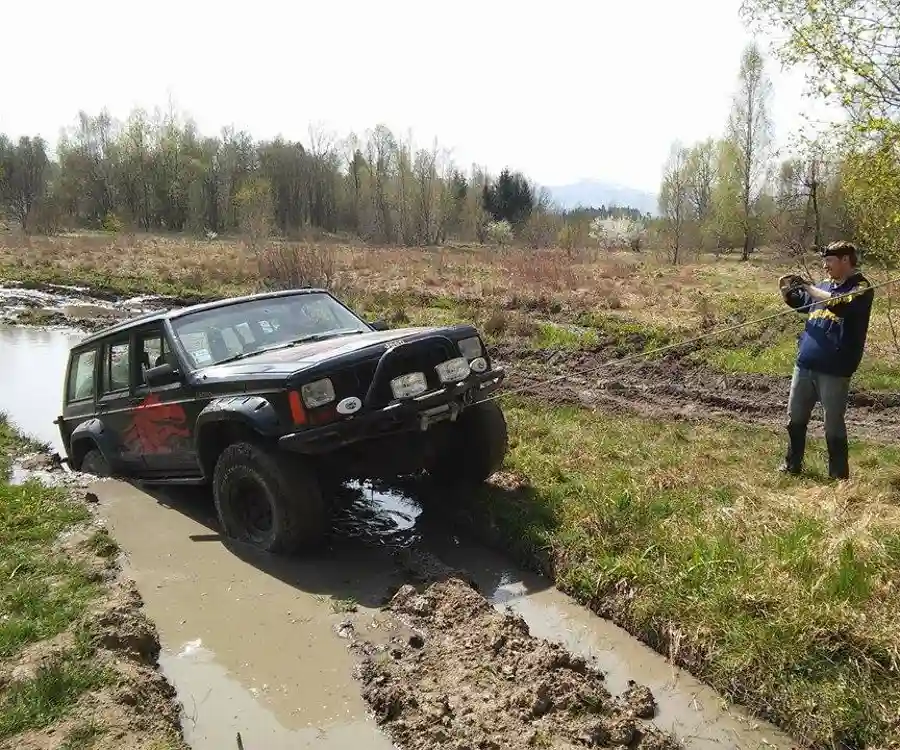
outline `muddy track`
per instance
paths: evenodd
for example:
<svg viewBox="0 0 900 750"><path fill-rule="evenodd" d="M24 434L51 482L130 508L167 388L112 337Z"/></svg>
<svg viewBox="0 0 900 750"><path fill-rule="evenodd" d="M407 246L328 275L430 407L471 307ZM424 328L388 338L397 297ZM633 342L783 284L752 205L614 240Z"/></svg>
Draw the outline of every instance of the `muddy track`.
<svg viewBox="0 0 900 750"><path fill-rule="evenodd" d="M783 428L791 378L746 374L729 374L695 363L675 354L656 359L637 359L604 367L604 363L623 354L607 347L575 352L533 350L521 345L503 343L490 352L507 371L506 389L527 388L526 393L551 403L579 405L611 412L637 413L645 416L691 420L713 420L725 417L746 423ZM851 394L847 419L852 433L869 439L887 442L900 438L900 394L854 390ZM812 434L822 433L821 412L816 410L810 428Z"/></svg>
<svg viewBox="0 0 900 750"><path fill-rule="evenodd" d="M626 746L637 749L665 750L680 747L674 736L648 722L656 715L656 702L649 688L633 683L620 697L614 697L606 687L603 673L581 657L572 655L561 645L533 637L521 616L498 612L468 584L454 577L436 582L420 592L410 584L400 588L386 607L389 620L383 624L381 639L358 638L351 620L341 626L362 660L357 672L364 696L379 722L404 750L527 747Z"/></svg>

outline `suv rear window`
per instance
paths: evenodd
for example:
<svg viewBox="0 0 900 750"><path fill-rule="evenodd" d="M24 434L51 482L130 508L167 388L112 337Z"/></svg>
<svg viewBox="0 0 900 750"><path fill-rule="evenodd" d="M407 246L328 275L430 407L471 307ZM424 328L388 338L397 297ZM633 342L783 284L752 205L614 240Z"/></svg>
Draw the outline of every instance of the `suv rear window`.
<svg viewBox="0 0 900 750"><path fill-rule="evenodd" d="M92 349L81 352L74 356L71 366L67 386L67 401L72 401L92 399L95 391L94 376L96 356L96 349Z"/></svg>

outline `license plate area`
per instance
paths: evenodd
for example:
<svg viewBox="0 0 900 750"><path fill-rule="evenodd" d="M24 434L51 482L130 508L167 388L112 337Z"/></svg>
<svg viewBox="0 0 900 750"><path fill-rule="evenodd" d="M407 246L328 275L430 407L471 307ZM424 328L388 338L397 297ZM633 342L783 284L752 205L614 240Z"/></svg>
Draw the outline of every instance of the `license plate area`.
<svg viewBox="0 0 900 750"><path fill-rule="evenodd" d="M455 404L442 404L422 411L419 415L420 429L425 431L434 424L446 421L454 421L458 415L459 411L459 407Z"/></svg>

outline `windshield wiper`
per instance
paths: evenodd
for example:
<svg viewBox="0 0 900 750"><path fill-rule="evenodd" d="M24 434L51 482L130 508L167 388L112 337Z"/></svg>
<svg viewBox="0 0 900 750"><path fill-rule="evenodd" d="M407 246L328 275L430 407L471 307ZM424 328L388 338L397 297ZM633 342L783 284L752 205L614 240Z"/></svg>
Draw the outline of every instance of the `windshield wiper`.
<svg viewBox="0 0 900 750"><path fill-rule="evenodd" d="M214 363L215 366L236 361L268 352L278 350L295 346L300 344L313 342L344 335L361 334L366 332L358 329L349 329L343 330L312 334L271 346L236 354Z"/></svg>

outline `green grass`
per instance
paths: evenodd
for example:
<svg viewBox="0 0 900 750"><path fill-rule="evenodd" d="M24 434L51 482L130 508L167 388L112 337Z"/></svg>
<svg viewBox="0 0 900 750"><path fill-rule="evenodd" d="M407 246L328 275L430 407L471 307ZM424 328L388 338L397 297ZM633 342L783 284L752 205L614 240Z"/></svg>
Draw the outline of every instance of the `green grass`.
<svg viewBox="0 0 900 750"><path fill-rule="evenodd" d="M508 467L527 483L516 491L489 489L479 524L497 528L506 545L528 560L549 556L558 585L664 651L673 635L679 636L681 662L721 691L778 720L798 738L808 737L824 746L861 747L900 741L895 707L900 704L900 640L900 593L895 582L900 558L900 484L897 480L900 449L854 443L850 460L859 480L841 487L823 482L826 455L820 441L810 441L810 477L785 479L775 472L783 447L779 434L730 424L676 425L636 418L606 418L575 409L551 409L529 402L512 400L506 408L512 437Z"/></svg>
<svg viewBox="0 0 900 750"><path fill-rule="evenodd" d="M0 702L0 738L5 738L27 730L39 729L50 725L62 718L72 709L82 693L103 685L105 674L81 654L73 651L61 654L58 658L40 669L34 679L15 682L8 686ZM86 741L82 735L82 746Z"/></svg>
<svg viewBox="0 0 900 750"><path fill-rule="evenodd" d="M6 482L12 457L21 450L35 448L34 442L24 439L15 432L4 417L0 414L0 471L0 613L0 660L14 660L24 647L59 634L76 624L85 612L87 606L100 592L99 584L83 565L51 551L52 544L63 531L88 518L88 511L68 500L63 489L46 486L34 480L14 487ZM82 635L76 648L63 654L39 671L35 679L10 683L0 697L0 738L26 730L46 726L66 714L82 692L97 685L101 675L91 662L86 638Z"/></svg>

